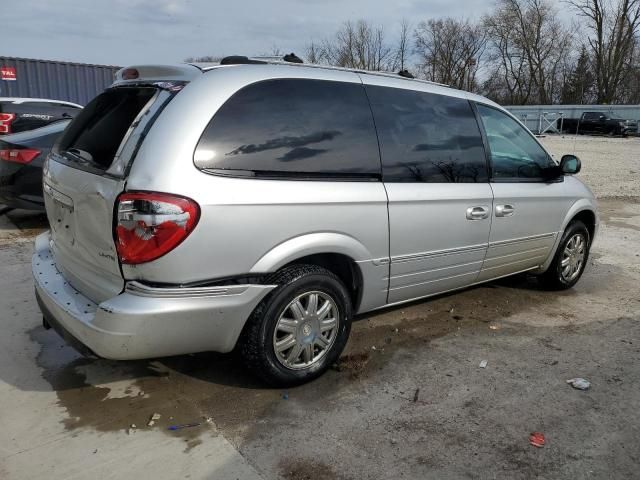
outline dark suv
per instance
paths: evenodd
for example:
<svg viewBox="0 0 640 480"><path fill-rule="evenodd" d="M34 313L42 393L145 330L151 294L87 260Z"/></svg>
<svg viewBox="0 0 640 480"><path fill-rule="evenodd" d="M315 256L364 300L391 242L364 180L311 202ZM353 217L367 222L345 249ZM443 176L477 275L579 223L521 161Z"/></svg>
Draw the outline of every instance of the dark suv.
<svg viewBox="0 0 640 480"><path fill-rule="evenodd" d="M21 98L14 98L0 97L0 135L18 133L42 127L63 119L73 119L81 110L83 106L68 102L56 100Z"/></svg>

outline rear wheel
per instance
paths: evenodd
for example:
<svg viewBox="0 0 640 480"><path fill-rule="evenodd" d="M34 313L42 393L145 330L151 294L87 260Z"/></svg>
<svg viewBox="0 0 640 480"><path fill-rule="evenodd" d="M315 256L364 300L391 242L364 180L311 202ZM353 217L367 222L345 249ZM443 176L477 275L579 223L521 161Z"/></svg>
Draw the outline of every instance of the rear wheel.
<svg viewBox="0 0 640 480"><path fill-rule="evenodd" d="M241 351L247 367L270 384L285 386L303 383L318 377L337 360L347 341L350 332L352 311L350 298L347 290L339 278L330 271L315 265L292 265L275 274L266 282L278 284L277 288L257 307L248 321L241 342Z"/></svg>
<svg viewBox="0 0 640 480"><path fill-rule="evenodd" d="M569 225L564 232L553 260L547 271L542 274L539 278L542 284L549 289L558 290L564 290L572 287L577 283L581 276L588 260L590 245L590 239L589 232L584 223L578 220L574 220Z"/></svg>

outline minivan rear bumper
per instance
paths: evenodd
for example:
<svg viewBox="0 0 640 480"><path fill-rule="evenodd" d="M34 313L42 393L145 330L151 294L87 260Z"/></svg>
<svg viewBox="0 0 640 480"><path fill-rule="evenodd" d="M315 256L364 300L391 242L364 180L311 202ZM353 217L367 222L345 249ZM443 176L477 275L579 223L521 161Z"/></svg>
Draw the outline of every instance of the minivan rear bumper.
<svg viewBox="0 0 640 480"><path fill-rule="evenodd" d="M233 349L248 317L258 304L275 286L271 285L235 285L193 288L161 288L149 287L138 282L129 282L122 293L99 304L94 303L70 285L57 268L49 247L49 233L45 232L36 239L36 251L31 261L37 298L46 322L50 325L72 344L79 342L97 356L117 360L150 358L208 351L228 352Z"/></svg>

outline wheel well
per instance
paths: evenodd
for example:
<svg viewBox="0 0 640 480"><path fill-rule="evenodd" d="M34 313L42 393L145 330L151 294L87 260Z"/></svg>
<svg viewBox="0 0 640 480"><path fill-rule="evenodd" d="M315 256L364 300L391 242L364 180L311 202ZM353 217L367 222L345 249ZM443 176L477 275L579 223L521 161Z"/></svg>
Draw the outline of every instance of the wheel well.
<svg viewBox="0 0 640 480"><path fill-rule="evenodd" d="M356 262L350 257L344 254L332 253L322 253L305 256L295 260L286 265L287 266L294 264L311 264L320 266L330 271L340 278L349 292L351 299L354 312L358 309L362 293L362 274Z"/></svg>
<svg viewBox="0 0 640 480"><path fill-rule="evenodd" d="M585 224L589 233L589 239L590 243L592 242L595 234L595 224L596 220L595 215L592 211L588 210L583 210L578 213L573 217L572 221L579 220Z"/></svg>

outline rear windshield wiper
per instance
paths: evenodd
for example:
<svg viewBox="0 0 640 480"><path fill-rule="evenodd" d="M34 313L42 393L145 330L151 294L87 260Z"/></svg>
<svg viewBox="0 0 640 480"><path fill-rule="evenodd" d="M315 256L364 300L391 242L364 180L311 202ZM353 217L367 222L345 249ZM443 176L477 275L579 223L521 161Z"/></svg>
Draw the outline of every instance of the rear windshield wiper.
<svg viewBox="0 0 640 480"><path fill-rule="evenodd" d="M90 166L96 168L101 169L101 167L98 163L93 160L93 156L88 152L75 148L71 148L63 152L63 154L69 154L75 158L79 163Z"/></svg>

